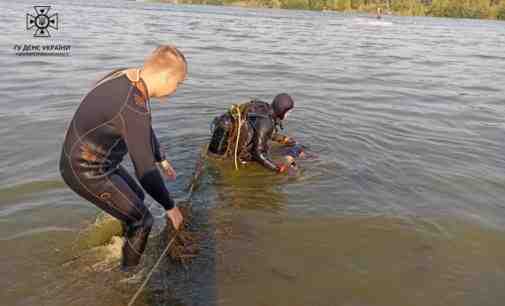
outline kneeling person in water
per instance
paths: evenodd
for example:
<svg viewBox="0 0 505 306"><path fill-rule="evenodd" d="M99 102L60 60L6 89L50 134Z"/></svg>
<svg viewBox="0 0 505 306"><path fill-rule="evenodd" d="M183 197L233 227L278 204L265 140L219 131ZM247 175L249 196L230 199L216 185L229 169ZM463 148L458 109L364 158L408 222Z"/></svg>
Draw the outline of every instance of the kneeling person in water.
<svg viewBox="0 0 505 306"><path fill-rule="evenodd" d="M122 221L125 228L125 240L121 265L123 270L138 264L144 251L153 222L153 217L144 203L144 191L120 164L125 154L129 153L135 169L136 176L144 190L166 209L168 217L177 230L182 222L182 216L166 188L157 166L158 164L167 176L175 180L175 173L162 152L151 125L150 97L162 98L173 94L180 83L185 79L187 72L187 63L182 53L173 46L160 46L145 61L141 69L120 69L112 72L102 79L83 99L69 125L64 142L60 160L60 172L67 185L78 194L109 214Z"/></svg>
<svg viewBox="0 0 505 306"><path fill-rule="evenodd" d="M294 100L287 94L280 94L276 96L271 104L258 100L253 100L247 103L234 107L226 113L214 119L213 125L212 136L208 149L209 153L226 158L234 158L236 142L238 137L237 157L241 162L256 161L265 167L273 171L280 173L286 172L294 163L294 158L299 156L303 150L293 150L285 156L285 162L279 163L274 163L269 156L270 142L272 140L281 144L294 146L297 143L291 138L278 133L278 126L283 130L282 122L287 116L288 112L294 108ZM240 137L238 127L240 125Z"/></svg>

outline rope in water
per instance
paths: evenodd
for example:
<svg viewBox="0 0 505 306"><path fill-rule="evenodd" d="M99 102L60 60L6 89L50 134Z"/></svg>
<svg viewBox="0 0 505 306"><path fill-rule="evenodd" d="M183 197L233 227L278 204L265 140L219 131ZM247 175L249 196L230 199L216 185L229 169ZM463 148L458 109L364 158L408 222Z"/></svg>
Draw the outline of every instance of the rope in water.
<svg viewBox="0 0 505 306"><path fill-rule="evenodd" d="M150 279L154 271L158 266L159 265L173 243L177 237L173 237L169 243L167 245L155 264L150 271L146 277L146 278L142 284L136 292L128 304L128 306L132 306L135 302L138 297L145 287Z"/></svg>
<svg viewBox="0 0 505 306"><path fill-rule="evenodd" d="M159 257L157 261L153 266L140 287L139 287L127 306L133 306L136 300L140 294L144 289L151 277L155 269L158 267L162 260L166 255L171 246L175 241L177 237L177 232L176 235L172 238L163 251ZM188 201L190 200L193 194L194 188L195 190L196 183L200 176L202 172L203 163L203 159L205 158L204 150L202 149L201 153L195 167L195 171L188 189L189 189Z"/></svg>
<svg viewBox="0 0 505 306"><path fill-rule="evenodd" d="M235 161L235 169L238 170L238 166L237 157L238 147L240 138L241 126L242 124L241 119L241 115L239 110L238 115L238 129L236 142L235 149L235 155L234 153Z"/></svg>
<svg viewBox="0 0 505 306"><path fill-rule="evenodd" d="M237 134L235 146L234 155L235 169L238 170L238 156L237 158L238 152L238 148L240 137L241 127L243 122L242 122L240 105L232 105L231 110L232 116L237 117Z"/></svg>

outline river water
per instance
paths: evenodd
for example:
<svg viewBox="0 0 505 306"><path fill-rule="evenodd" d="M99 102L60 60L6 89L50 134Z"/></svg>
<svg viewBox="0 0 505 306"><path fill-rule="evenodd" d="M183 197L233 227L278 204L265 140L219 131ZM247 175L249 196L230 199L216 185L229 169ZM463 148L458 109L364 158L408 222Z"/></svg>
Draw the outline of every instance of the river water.
<svg viewBox="0 0 505 306"><path fill-rule="evenodd" d="M135 305L355 305L502 305L505 295L505 117L505 23L493 21L400 17L386 17L380 21L365 15L336 13L157 4L123 1L53 1L51 11L59 14L59 30L53 30L51 38L34 38L26 28L26 13L34 14L31 1L2 1L0 102L0 275L0 299L4 305L126 305L139 284L120 283L121 274L96 267L111 250L68 263L90 250L74 248L82 230L95 221L97 209L70 191L59 177L57 163L66 126L82 98L100 76L114 68L140 65L145 55L161 43L173 43L185 53L189 63L189 78L165 105L153 100L153 126L178 174L177 182L166 182L175 198L183 198L202 145L208 140L210 120L232 104L255 96L269 102L277 93L288 92L295 98L296 108L285 124L286 132L308 147L318 157L300 162L301 173L291 177L279 177L252 165L236 173L229 167L207 163L192 204L202 226L199 230L211 233L202 243L202 254L186 269L164 262ZM18 57L13 49L14 44L41 44L50 42L72 45L70 57ZM160 236L151 238L145 264L150 267L165 244ZM161 213L149 198L153 213Z"/></svg>

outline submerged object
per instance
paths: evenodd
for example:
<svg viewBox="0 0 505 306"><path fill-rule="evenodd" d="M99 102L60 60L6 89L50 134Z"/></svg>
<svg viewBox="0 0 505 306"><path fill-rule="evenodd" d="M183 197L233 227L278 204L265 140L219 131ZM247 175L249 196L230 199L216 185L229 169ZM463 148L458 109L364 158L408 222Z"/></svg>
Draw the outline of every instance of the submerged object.
<svg viewBox="0 0 505 306"><path fill-rule="evenodd" d="M305 149L306 147L300 144L296 144L290 148L286 154L287 155L292 157L296 159L297 158L303 158L305 154Z"/></svg>

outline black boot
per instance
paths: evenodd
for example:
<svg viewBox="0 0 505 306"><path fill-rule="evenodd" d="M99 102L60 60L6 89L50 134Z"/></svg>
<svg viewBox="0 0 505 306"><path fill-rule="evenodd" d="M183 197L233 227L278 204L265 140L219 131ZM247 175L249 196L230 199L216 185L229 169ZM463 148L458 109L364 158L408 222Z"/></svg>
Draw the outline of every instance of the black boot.
<svg viewBox="0 0 505 306"><path fill-rule="evenodd" d="M153 217L148 211L140 222L127 225L125 236L125 241L123 245L122 251L123 253L121 265L121 270L124 271L130 270L129 268L137 266L141 258L146 246L148 237L152 227L153 223Z"/></svg>

